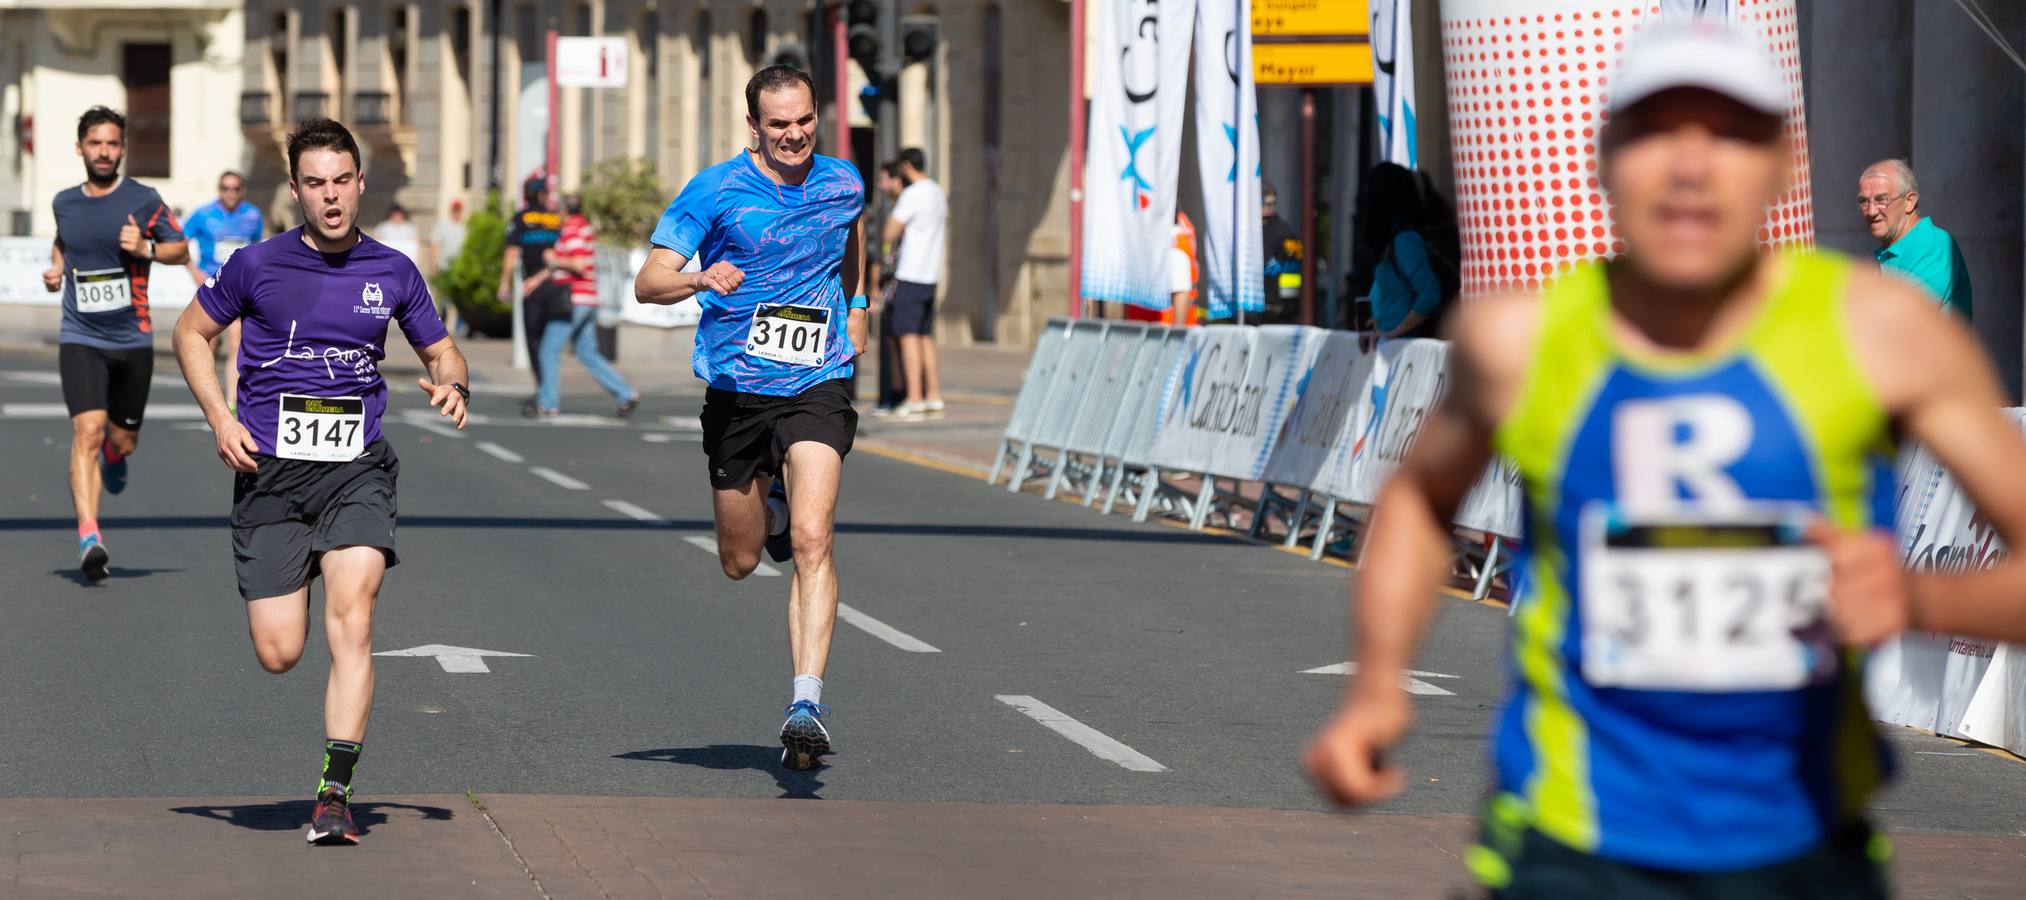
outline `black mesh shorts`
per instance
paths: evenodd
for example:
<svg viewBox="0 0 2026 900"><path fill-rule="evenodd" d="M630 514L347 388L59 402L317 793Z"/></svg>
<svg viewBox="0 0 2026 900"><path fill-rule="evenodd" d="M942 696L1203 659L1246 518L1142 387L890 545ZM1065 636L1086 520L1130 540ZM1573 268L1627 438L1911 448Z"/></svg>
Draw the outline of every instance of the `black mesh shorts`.
<svg viewBox="0 0 2026 900"><path fill-rule="evenodd" d="M231 519L235 569L242 598L251 600L291 594L320 575L319 554L344 546L372 546L384 551L389 569L399 563L395 551L396 491L399 463L389 443L383 439L372 443L358 459L343 463L283 459L256 453L257 472L236 474Z"/></svg>
<svg viewBox="0 0 2026 900"><path fill-rule="evenodd" d="M70 415L99 410L107 411L109 424L132 431L140 429L149 395L154 365L153 348L110 350L81 344L65 343L59 346L59 368L64 398Z"/></svg>
<svg viewBox="0 0 2026 900"><path fill-rule="evenodd" d="M848 454L854 442L858 417L852 406L849 380L839 379L820 383L797 395L786 397L708 389L701 417L704 450L708 456L711 485L717 489L739 489L761 476L772 478L780 475L787 448L796 442L813 441L832 447L842 457Z"/></svg>

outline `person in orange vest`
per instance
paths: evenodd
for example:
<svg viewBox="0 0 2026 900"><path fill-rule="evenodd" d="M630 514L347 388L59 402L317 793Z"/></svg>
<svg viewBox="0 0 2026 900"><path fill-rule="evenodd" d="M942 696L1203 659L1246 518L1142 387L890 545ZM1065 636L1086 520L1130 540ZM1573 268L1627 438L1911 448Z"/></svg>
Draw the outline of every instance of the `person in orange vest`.
<svg viewBox="0 0 2026 900"><path fill-rule="evenodd" d="M1179 323L1186 327L1201 325L1202 311L1196 305L1199 274L1196 247L1196 231L1187 216L1178 210L1173 230L1173 242L1169 251L1166 270L1172 304L1170 308L1158 311L1127 304L1125 308L1125 318L1130 321L1152 322L1172 326Z"/></svg>

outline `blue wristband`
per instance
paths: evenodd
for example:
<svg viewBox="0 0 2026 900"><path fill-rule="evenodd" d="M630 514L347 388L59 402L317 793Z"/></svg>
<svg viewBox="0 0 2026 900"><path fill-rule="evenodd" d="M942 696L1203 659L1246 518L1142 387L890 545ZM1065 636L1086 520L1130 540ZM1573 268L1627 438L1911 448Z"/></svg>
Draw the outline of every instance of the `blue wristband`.
<svg viewBox="0 0 2026 900"><path fill-rule="evenodd" d="M869 309L869 301L867 296L863 294L852 295L849 301L848 309L855 310Z"/></svg>

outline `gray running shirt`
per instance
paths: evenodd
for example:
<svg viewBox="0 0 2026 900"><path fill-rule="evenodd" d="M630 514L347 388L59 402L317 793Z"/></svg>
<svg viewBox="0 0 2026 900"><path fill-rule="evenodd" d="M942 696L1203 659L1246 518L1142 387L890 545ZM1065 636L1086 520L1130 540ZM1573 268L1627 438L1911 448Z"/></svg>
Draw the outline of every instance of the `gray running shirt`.
<svg viewBox="0 0 2026 900"><path fill-rule="evenodd" d="M52 201L64 263L60 342L115 350L152 347L148 284L151 261L125 253L119 246L119 232L130 216L156 243L186 240L174 216L155 190L123 177L110 193L99 197L86 196L82 184L62 191Z"/></svg>

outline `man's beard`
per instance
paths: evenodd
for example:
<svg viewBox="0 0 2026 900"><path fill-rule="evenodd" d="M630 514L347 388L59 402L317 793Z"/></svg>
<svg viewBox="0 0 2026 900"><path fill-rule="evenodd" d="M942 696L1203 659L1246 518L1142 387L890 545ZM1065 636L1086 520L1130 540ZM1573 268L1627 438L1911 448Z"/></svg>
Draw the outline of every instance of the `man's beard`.
<svg viewBox="0 0 2026 900"><path fill-rule="evenodd" d="M106 175L101 176L96 165L92 163L87 163L87 178L94 186L103 187L110 185L117 181L119 177L119 165L116 160Z"/></svg>

